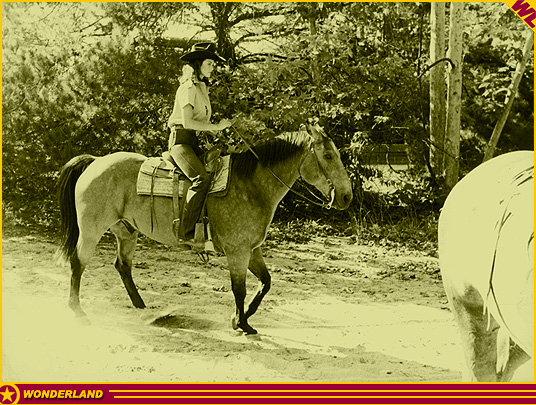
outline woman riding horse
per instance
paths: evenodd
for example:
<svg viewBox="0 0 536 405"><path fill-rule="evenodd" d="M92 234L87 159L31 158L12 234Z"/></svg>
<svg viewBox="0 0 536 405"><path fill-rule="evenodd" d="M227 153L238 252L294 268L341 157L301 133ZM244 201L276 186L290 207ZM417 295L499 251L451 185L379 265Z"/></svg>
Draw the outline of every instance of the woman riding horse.
<svg viewBox="0 0 536 405"><path fill-rule="evenodd" d="M187 53L180 58L187 63L184 67L179 87L176 94L174 108L167 124L171 130L169 144L170 153L180 170L189 178L191 184L187 192L178 234L180 242L189 245L195 249L203 248L194 242L194 233L195 225L199 218L210 186L210 177L206 172L200 157L204 152L199 146L197 135L200 131L218 131L227 128L231 125L231 121L225 119L216 124L211 124L210 119L212 110L208 90L208 81L217 62L225 62L222 58L215 53L215 45L211 43L198 43Z"/></svg>
<svg viewBox="0 0 536 405"><path fill-rule="evenodd" d="M251 151L231 155L230 177L225 195L207 197L207 210L215 246L227 256L236 310L231 325L249 334L257 332L248 324L248 318L254 314L271 285L271 277L260 250L278 204L299 177L316 188L335 209L347 209L352 199L352 185L341 161L339 152L332 141L319 126L310 126L307 131L279 136L255 147L255 155ZM146 307L132 278L131 268L139 232L169 246L179 246L171 224L174 219L172 198L137 195L136 181L140 168L147 158L137 153L119 152L102 157L84 155L74 158L63 167L58 180L60 204L62 242L60 251L71 266L71 284L69 304L78 317L87 317L80 305L79 291L82 274L89 262L100 239L109 228L115 234L117 241L117 259L115 264L133 304L137 309ZM246 289L246 277L248 269L259 279L259 288L247 306L245 305Z"/></svg>

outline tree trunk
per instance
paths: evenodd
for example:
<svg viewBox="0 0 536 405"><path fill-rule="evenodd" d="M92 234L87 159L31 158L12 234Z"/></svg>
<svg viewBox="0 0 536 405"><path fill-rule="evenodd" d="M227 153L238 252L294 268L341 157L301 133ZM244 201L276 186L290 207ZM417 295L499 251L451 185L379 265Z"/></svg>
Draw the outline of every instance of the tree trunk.
<svg viewBox="0 0 536 405"><path fill-rule="evenodd" d="M452 2L450 5L450 14L449 47L447 56L453 62L454 66L450 71L449 79L447 105L447 111L446 134L444 147L445 153L445 183L448 188L452 189L458 181L459 173L460 130L461 104L462 80L462 54L463 32L463 11L464 3L458 2Z"/></svg>
<svg viewBox="0 0 536 405"><path fill-rule="evenodd" d="M532 49L533 49L534 39L533 31L528 31L526 38L522 59L517 66L509 93L507 102L502 114L495 126L489 142L486 147L484 155L483 162L487 161L493 157L499 139L510 112L522 77Z"/></svg>
<svg viewBox="0 0 536 405"><path fill-rule="evenodd" d="M444 155L443 151L444 145L446 117L446 63L439 63L430 70L430 163L435 175L440 176L444 176ZM445 3L441 2L431 2L431 17L430 64L445 57Z"/></svg>
<svg viewBox="0 0 536 405"><path fill-rule="evenodd" d="M213 19L214 29L217 39L217 51L232 67L236 62L236 57L235 48L232 40L231 39L231 27L230 18L235 8L235 3L224 3L213 2L209 3Z"/></svg>

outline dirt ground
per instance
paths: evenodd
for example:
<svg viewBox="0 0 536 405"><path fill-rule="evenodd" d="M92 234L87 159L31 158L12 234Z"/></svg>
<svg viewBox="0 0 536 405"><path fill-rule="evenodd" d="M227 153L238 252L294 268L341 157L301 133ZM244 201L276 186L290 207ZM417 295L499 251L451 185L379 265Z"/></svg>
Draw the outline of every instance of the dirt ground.
<svg viewBox="0 0 536 405"><path fill-rule="evenodd" d="M437 259L423 252L359 244L348 238L317 238L305 244L269 243L264 252L272 277L272 288L250 322L260 333L254 337L232 330L230 319L234 306L226 259L215 255L204 265L194 253L172 249L147 240L141 241L135 256L134 279L148 308L141 311L133 307L113 266L115 245L108 236L102 240L82 280L81 302L91 321L90 326L78 325L67 305L70 269L57 265L54 256L57 245L53 237L18 228L4 229L2 244L3 380L14 382L78 382L272 382L461 381L462 360L456 328L442 287ZM253 294L257 287L256 278L248 277L248 293Z"/></svg>

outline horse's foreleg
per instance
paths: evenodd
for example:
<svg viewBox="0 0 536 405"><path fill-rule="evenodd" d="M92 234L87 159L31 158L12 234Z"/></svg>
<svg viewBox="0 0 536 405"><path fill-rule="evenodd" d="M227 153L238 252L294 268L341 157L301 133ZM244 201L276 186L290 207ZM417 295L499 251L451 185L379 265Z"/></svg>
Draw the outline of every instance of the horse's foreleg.
<svg viewBox="0 0 536 405"><path fill-rule="evenodd" d="M110 229L115 234L117 242L117 258L115 263L115 267L119 273L125 287L134 307L142 309L146 307L142 299L132 278L132 260L134 252L136 248L138 233L135 231L130 233L120 221Z"/></svg>
<svg viewBox="0 0 536 405"><path fill-rule="evenodd" d="M255 334L258 332L248 324L246 315L244 310L244 306L246 294L246 278L250 252L238 252L231 254L227 254L231 278L232 290L235 298L236 310L235 314L232 319L232 325L234 329L240 328L247 334Z"/></svg>
<svg viewBox="0 0 536 405"><path fill-rule="evenodd" d="M249 270L259 279L259 286L256 294L249 304L245 315L246 319L253 315L257 310L262 300L271 288L271 277L263 258L262 253L260 248L255 248L252 252L249 264Z"/></svg>

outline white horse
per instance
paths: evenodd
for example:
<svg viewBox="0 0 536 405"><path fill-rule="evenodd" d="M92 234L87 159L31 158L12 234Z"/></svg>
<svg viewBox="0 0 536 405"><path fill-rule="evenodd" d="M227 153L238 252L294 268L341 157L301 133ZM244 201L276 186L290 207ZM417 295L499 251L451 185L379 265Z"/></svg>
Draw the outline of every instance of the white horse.
<svg viewBox="0 0 536 405"><path fill-rule="evenodd" d="M463 377L471 381L509 381L518 367L533 357L534 347L534 151L520 151L505 154L484 163L472 171L455 186L447 198L439 219L439 257L444 286L459 329L469 375Z"/></svg>

